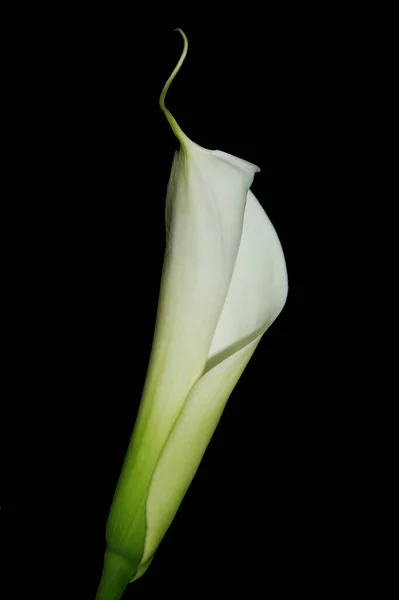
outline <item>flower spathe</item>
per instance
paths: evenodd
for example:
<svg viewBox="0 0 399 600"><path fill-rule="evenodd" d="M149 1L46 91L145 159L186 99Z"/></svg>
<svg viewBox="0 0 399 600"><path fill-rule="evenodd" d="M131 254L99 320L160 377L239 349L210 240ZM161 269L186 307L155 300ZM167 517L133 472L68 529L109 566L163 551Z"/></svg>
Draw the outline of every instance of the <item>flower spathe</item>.
<svg viewBox="0 0 399 600"><path fill-rule="evenodd" d="M103 576L97 595L97 600L119 600L128 581L139 578L148 567L180 504L195 474L229 397L262 336L284 307L288 286L284 256L277 234L260 204L250 190L254 175L259 169L255 165L223 152L204 149L187 138L165 106L165 94L187 53L187 39L183 32L184 51L161 96L160 104L181 144L174 157L166 198L166 248L152 352L138 416L114 497L107 526L107 546Z"/></svg>

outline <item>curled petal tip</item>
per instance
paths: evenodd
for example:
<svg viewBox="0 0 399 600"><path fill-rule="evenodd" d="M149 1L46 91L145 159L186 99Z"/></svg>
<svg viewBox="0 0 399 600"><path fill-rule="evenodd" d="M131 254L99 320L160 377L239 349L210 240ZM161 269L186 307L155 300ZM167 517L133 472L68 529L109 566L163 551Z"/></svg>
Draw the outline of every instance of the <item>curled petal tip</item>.
<svg viewBox="0 0 399 600"><path fill-rule="evenodd" d="M165 103L165 98L170 85L179 71L184 61L187 54L188 46L188 41L186 36L182 30L179 28L174 31L179 31L183 37L184 43L183 51L179 60L172 73L166 83L161 93L159 103L161 108L170 124L172 129L176 136L182 144L189 139L182 131L168 109L166 108Z"/></svg>

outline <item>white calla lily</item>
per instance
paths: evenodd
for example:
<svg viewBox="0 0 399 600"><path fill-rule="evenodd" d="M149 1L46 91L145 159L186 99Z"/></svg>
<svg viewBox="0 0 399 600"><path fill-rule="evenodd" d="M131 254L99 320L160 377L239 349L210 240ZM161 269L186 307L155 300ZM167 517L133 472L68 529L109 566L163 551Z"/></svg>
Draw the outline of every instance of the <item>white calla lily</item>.
<svg viewBox="0 0 399 600"><path fill-rule="evenodd" d="M187 39L183 32L184 52L161 94L160 105L181 145L174 158L167 192L166 207L167 242L153 346L139 413L116 490L107 526L107 546L103 574L96 600L119 600L127 584L145 573L194 476L231 393L264 333L282 310L287 296L287 273L282 249L274 228L258 201L249 189L259 167L224 152L204 149L187 138L164 105L165 95L187 53Z"/></svg>

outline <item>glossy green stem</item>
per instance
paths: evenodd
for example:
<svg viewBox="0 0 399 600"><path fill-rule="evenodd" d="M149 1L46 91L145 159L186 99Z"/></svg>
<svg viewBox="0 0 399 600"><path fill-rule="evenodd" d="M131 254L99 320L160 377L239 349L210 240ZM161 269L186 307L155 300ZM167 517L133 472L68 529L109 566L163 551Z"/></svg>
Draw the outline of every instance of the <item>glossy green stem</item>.
<svg viewBox="0 0 399 600"><path fill-rule="evenodd" d="M102 577L96 595L96 600L120 600L122 597L125 589L131 579L134 572L134 569L128 560L108 549L107 549L105 553Z"/></svg>

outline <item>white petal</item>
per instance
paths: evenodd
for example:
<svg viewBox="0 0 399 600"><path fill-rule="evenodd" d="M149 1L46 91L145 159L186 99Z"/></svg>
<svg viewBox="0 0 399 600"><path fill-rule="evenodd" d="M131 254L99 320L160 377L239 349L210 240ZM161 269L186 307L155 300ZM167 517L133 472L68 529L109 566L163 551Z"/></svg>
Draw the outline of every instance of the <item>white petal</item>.
<svg viewBox="0 0 399 600"><path fill-rule="evenodd" d="M284 256L279 239L271 222L253 193L249 190L244 219L243 232L238 255L228 294L217 326L208 357L207 369L217 363L220 359L244 345L252 339L265 332L281 311L285 303L288 290L287 274Z"/></svg>
<svg viewBox="0 0 399 600"><path fill-rule="evenodd" d="M196 472L204 453L215 430L227 401L260 339L259 337L237 352L233 354L210 370L195 384L168 440L153 475L147 501L147 529L144 553L142 563L146 561L153 555L174 517L185 494Z"/></svg>
<svg viewBox="0 0 399 600"><path fill-rule="evenodd" d="M152 479L147 501L147 529L144 555L142 561L147 561L155 551L171 522L193 478L222 413L229 396L265 331L282 309L287 295L287 275L283 253L276 233L267 216L253 194L249 191L240 246L227 298L214 337L205 373L193 387L163 450Z"/></svg>
<svg viewBox="0 0 399 600"><path fill-rule="evenodd" d="M144 432L140 452L158 455L192 386L202 374L208 357L210 347L229 288L241 239L247 192L251 184L256 167L238 159L234 159L234 164L222 157L201 149L193 144L186 157L182 151L176 154L167 195L168 219L167 247L161 287L156 328L149 371L136 430L138 435L142 426L148 433L151 449L146 447Z"/></svg>
<svg viewBox="0 0 399 600"><path fill-rule="evenodd" d="M129 557L132 562L141 556L146 527L144 509L152 474L160 455L193 386L203 373L208 357L210 347L229 288L240 244L247 194L257 167L230 155L206 150L189 141L175 156L167 193L167 243L154 340L144 391L137 420L116 490L107 527L108 546L120 552L125 548L124 539L134 539L129 551Z"/></svg>

